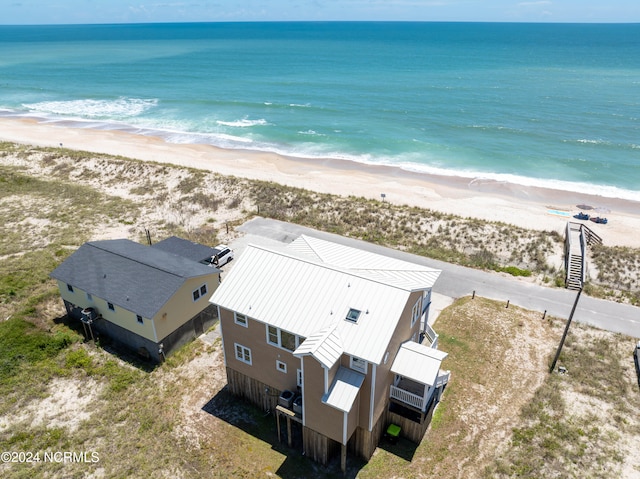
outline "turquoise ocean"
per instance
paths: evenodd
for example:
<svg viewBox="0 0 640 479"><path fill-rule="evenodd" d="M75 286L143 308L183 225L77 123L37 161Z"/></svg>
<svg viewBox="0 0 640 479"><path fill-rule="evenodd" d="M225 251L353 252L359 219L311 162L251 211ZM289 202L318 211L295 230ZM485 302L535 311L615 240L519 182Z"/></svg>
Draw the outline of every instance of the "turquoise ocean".
<svg viewBox="0 0 640 479"><path fill-rule="evenodd" d="M395 23L307 22L303 23L220 23L46 26L0 26L0 117L27 118L76 127L118 130L161 137L168 142L209 144L222 147L270 151L306 158L335 158L364 163L389 165L417 172L487 179L640 200L640 24Z"/></svg>

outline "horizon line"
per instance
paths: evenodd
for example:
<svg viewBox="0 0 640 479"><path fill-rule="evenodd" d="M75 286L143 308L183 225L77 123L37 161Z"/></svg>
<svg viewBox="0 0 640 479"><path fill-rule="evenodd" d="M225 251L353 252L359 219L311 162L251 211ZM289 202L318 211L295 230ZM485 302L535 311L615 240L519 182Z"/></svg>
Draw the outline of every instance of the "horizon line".
<svg viewBox="0 0 640 479"><path fill-rule="evenodd" d="M438 23L443 24L523 24L548 25L640 25L640 21L533 21L529 20L517 21L495 20L491 21L485 20L212 20L210 21L159 21L135 22L57 23L0 23L0 27L33 27L37 26L42 27L65 26L114 26L137 25L170 25L207 24L242 24L279 23L295 24L298 23L312 23L316 24L331 23L404 23L425 24L429 23L434 24Z"/></svg>

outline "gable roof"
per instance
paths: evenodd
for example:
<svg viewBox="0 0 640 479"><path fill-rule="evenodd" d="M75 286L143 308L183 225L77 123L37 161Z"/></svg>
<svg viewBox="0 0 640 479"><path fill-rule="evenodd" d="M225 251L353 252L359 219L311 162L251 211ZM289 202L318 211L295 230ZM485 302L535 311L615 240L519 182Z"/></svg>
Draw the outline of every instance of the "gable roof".
<svg viewBox="0 0 640 479"><path fill-rule="evenodd" d="M311 355L325 367L330 368L340 357L344 351L341 340L336 331L336 324L319 331L306 338L304 342L295 350L294 355L298 356Z"/></svg>
<svg viewBox="0 0 640 479"><path fill-rule="evenodd" d="M405 341L401 346L391 368L391 372L400 375L429 386L433 386L436 382L442 361L447 357L447 353L441 351L412 341Z"/></svg>
<svg viewBox="0 0 640 479"><path fill-rule="evenodd" d="M172 236L152 245L152 247L166 252L178 255L197 262L210 262L212 256L213 256L219 252L217 249L174 236Z"/></svg>
<svg viewBox="0 0 640 479"><path fill-rule="evenodd" d="M253 245L248 246L226 278L211 298L211 302L224 308L244 314L257 320L312 340L307 346L306 340L296 351L296 355L311 354L324 364L340 356L334 346L341 344L342 352L377 364L381 363L400 316L412 292L431 288L441 271L371 253L360 254L358 249L303 236L301 242L297 240L284 250L273 250ZM356 323L345 319L350 309L360 310L360 315ZM332 333L324 335L323 329Z"/></svg>
<svg viewBox="0 0 640 479"><path fill-rule="evenodd" d="M187 279L217 274L218 270L174 254L124 239L88 242L84 244L49 275L53 278L76 287L118 306L147 318L154 317L183 284Z"/></svg>
<svg viewBox="0 0 640 479"><path fill-rule="evenodd" d="M330 265L335 265L347 270L352 274L357 275L412 291L417 290L423 290L434 285L441 271L424 266L368 251L304 235L302 235L288 245L288 249L315 261Z"/></svg>

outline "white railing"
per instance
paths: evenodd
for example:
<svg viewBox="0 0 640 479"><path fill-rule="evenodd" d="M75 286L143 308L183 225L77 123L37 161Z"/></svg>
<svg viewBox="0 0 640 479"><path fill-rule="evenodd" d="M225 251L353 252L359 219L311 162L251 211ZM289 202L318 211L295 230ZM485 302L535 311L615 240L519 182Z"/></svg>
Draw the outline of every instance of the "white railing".
<svg viewBox="0 0 640 479"><path fill-rule="evenodd" d="M395 386L391 385L390 397L397 400L421 410L423 409L424 397L420 396L399 388Z"/></svg>
<svg viewBox="0 0 640 479"><path fill-rule="evenodd" d="M450 371L440 371L436 381L436 388L438 388L447 384L449 380L451 374Z"/></svg>
<svg viewBox="0 0 640 479"><path fill-rule="evenodd" d="M433 348L437 349L438 339L438 335L427 322L424 325L424 331L425 337L429 342L429 346Z"/></svg>

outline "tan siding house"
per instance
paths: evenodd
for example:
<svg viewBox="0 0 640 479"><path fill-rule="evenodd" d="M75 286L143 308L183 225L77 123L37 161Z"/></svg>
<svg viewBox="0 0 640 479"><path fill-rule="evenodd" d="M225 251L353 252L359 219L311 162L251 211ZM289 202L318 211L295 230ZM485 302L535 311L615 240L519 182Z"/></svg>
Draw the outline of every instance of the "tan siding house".
<svg viewBox="0 0 640 479"><path fill-rule="evenodd" d="M448 373L440 371L440 365L446 354L437 350L437 336L427 323L432 286L440 274L438 270L304 235L280 251L250 245L210 300L219 310L228 382L231 391L276 414L279 437L282 420L287 422L289 435L292 420L302 430L302 449L306 455L324 464L334 455L340 453L342 468L346 467L347 450L369 460L388 425L392 422L401 426L402 434L419 442L426 429L429 416L448 380Z"/></svg>
<svg viewBox="0 0 640 479"><path fill-rule="evenodd" d="M160 361L178 347L202 332L214 323L216 310L207 301L219 285L219 270L187 257L164 250L162 241L155 247L148 247L129 240L122 239L90 242L83 245L50 274L57 281L59 290L69 316L81 321L88 337L106 336L115 342L156 361ZM210 248L173 237L171 244L175 247L182 245L186 253L196 250L205 255Z"/></svg>

